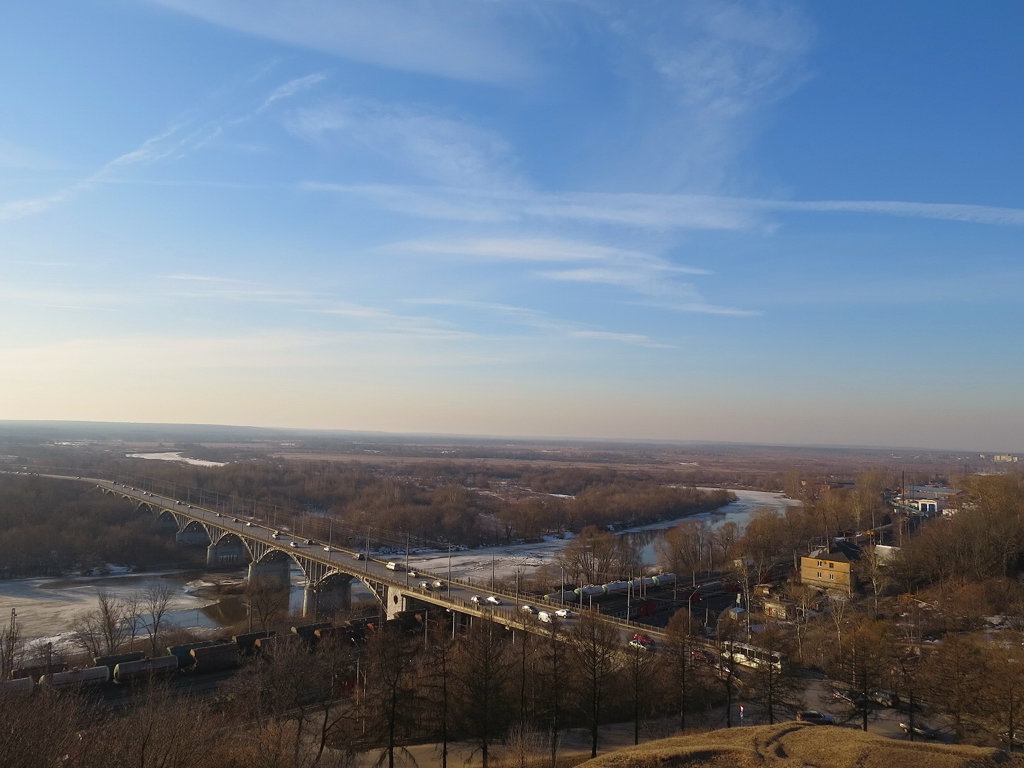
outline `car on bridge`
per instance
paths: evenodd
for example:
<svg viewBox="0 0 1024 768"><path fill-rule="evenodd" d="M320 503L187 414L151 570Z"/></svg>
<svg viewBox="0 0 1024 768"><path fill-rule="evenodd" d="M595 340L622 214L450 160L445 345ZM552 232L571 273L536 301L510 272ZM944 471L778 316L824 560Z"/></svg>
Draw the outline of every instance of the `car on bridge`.
<svg viewBox="0 0 1024 768"><path fill-rule="evenodd" d="M329 545L325 545L323 548L324 551L329 553L333 552L333 548Z"/></svg>
<svg viewBox="0 0 1024 768"><path fill-rule="evenodd" d="M486 602L493 605L502 605L502 601L497 596L491 595L486 598Z"/></svg>
<svg viewBox="0 0 1024 768"><path fill-rule="evenodd" d="M482 598L478 595L474 595L470 598L470 602L475 604L479 604L483 602L483 598Z"/></svg>
<svg viewBox="0 0 1024 768"><path fill-rule="evenodd" d="M300 546L298 542L294 541L289 542L289 547L297 548Z"/></svg>
<svg viewBox="0 0 1024 768"><path fill-rule="evenodd" d="M364 560L366 559L364 554L360 552L357 552L352 554L352 558L355 560L360 560L358 561Z"/></svg>
<svg viewBox="0 0 1024 768"><path fill-rule="evenodd" d="M562 619L571 618L575 615L570 609L562 608L555 611L555 616Z"/></svg>
<svg viewBox="0 0 1024 768"><path fill-rule="evenodd" d="M525 604L521 607L521 611L529 613L535 615L539 613L539 611L534 605Z"/></svg>

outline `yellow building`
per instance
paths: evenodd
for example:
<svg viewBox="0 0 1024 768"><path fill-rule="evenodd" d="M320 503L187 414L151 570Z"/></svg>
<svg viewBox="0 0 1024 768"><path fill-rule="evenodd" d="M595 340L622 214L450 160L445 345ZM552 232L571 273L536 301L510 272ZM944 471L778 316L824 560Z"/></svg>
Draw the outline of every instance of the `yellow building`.
<svg viewBox="0 0 1024 768"><path fill-rule="evenodd" d="M853 562L845 553L838 551L828 552L823 550L801 558L800 576L802 584L825 590L834 590L849 595L853 593L855 586L853 570Z"/></svg>

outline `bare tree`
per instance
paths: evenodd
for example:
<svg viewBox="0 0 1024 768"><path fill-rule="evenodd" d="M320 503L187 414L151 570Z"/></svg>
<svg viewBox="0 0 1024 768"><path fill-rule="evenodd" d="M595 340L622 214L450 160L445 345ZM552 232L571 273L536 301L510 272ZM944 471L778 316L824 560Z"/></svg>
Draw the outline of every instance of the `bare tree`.
<svg viewBox="0 0 1024 768"><path fill-rule="evenodd" d="M118 652L130 632L125 620L125 609L122 602L101 591L98 595L98 604L96 608L81 616L72 623L73 640L87 652L94 656L112 655Z"/></svg>
<svg viewBox="0 0 1024 768"><path fill-rule="evenodd" d="M656 656L649 649L630 646L628 653L627 672L633 708L634 734L634 745L639 745L640 726L642 717L644 713L644 703L649 700L648 694L656 668Z"/></svg>
<svg viewBox="0 0 1024 768"><path fill-rule="evenodd" d="M12 608L8 625L0 634L0 682L8 679L16 664L18 655L21 645L16 609Z"/></svg>
<svg viewBox="0 0 1024 768"><path fill-rule="evenodd" d="M579 674L583 706L591 733L591 757L597 757L599 737L599 731L605 698L609 691L613 676L618 671L620 644L618 631L615 627L585 613L567 636L574 667Z"/></svg>
<svg viewBox="0 0 1024 768"><path fill-rule="evenodd" d="M175 591L168 583L151 585L143 591L141 598L141 608L145 623L145 628L149 635L151 650L151 655L155 656L159 655L161 629Z"/></svg>
<svg viewBox="0 0 1024 768"><path fill-rule="evenodd" d="M456 694L455 700L460 704L459 719L463 727L478 742L483 768L488 767L491 743L504 732L510 718L507 684L511 671L511 662L504 641L505 630L491 621L477 620L466 634L461 637L457 652L458 658L453 681Z"/></svg>

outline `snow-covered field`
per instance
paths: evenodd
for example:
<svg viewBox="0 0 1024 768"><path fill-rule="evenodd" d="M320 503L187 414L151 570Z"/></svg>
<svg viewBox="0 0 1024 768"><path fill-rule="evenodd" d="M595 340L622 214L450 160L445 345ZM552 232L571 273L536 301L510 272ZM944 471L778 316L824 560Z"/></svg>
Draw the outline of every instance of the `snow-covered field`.
<svg viewBox="0 0 1024 768"><path fill-rule="evenodd" d="M97 607L99 594L103 592L115 599L122 599L155 584L170 584L176 591L170 605L168 619L181 626L201 626L206 625L198 611L212 601L189 593L184 577L173 574L148 574L118 574L104 577L36 578L0 581L0 625L6 626L12 609L17 611L17 621L23 638L38 638L38 642L53 642L56 646L66 642L75 621Z"/></svg>

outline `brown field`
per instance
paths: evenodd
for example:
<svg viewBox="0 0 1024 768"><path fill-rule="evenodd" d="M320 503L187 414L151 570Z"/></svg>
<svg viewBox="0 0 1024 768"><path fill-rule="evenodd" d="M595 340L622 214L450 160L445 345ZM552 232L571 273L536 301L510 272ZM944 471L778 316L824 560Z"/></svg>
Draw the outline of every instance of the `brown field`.
<svg viewBox="0 0 1024 768"><path fill-rule="evenodd" d="M894 740L847 728L805 725L791 722L778 725L726 729L690 736L674 737L620 750L580 764L581 768L809 768L994 768L1023 768L1024 759L993 748L941 745Z"/></svg>

